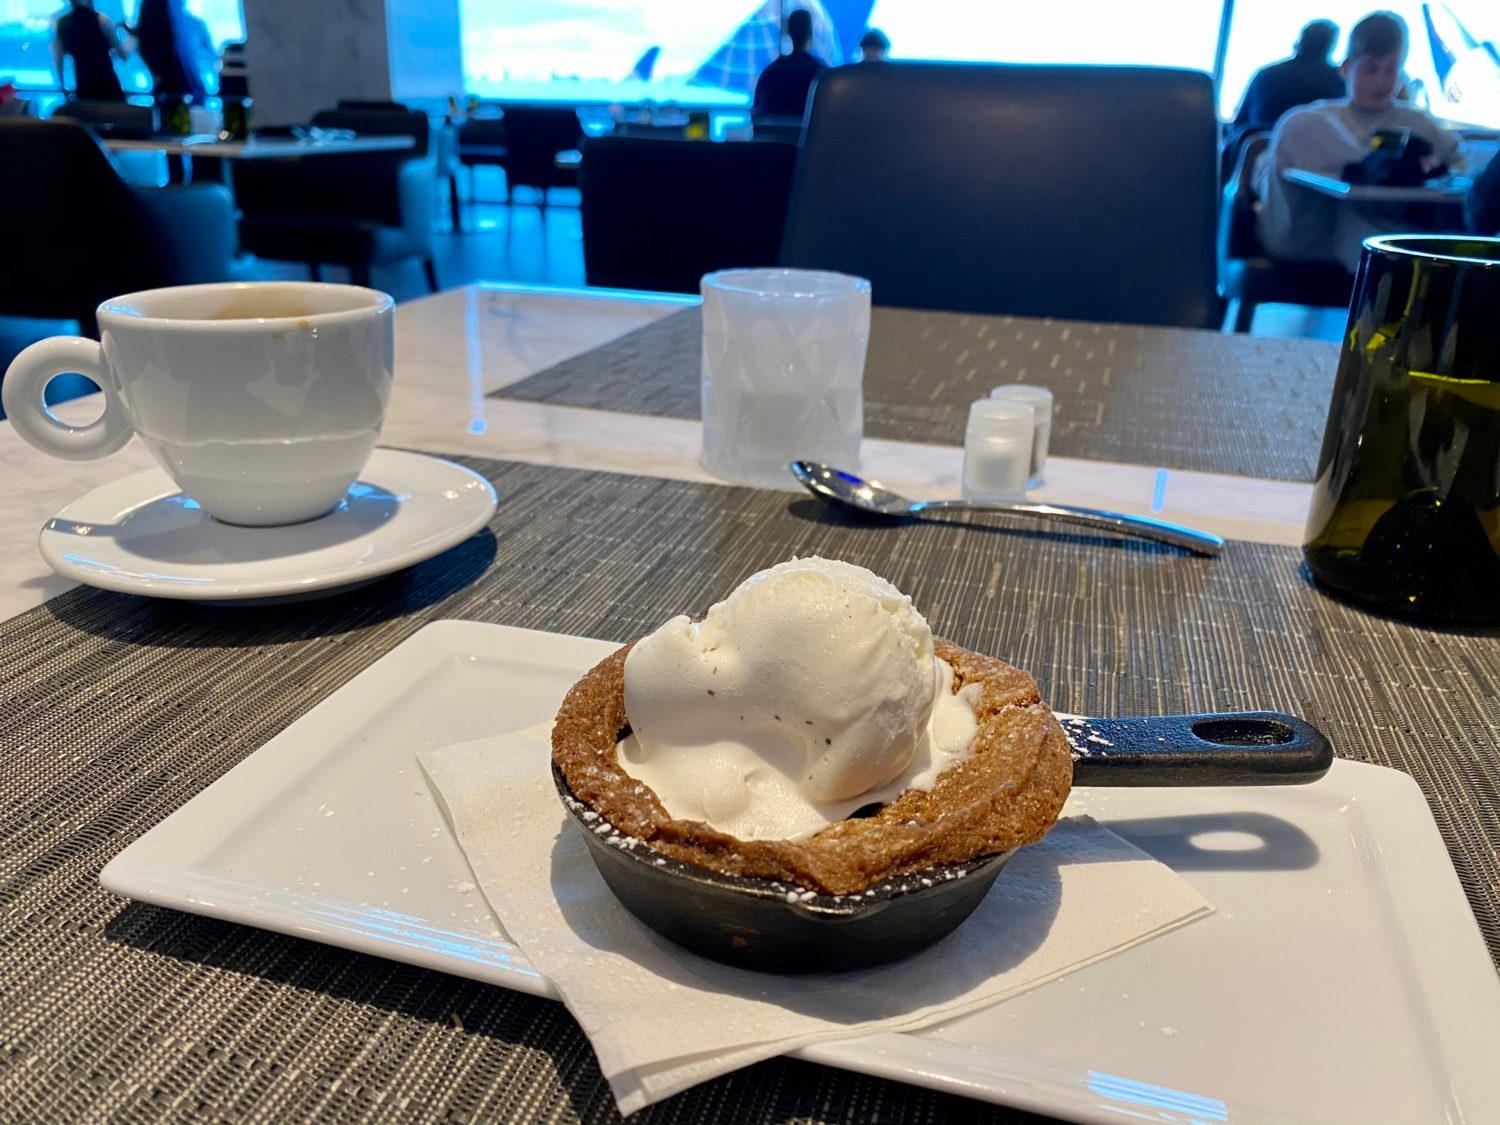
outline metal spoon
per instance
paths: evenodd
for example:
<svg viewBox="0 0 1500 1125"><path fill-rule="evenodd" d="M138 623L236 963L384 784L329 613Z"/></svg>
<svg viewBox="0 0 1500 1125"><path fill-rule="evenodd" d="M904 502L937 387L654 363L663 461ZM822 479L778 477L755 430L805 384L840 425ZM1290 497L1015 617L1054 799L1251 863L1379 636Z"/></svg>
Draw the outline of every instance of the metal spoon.
<svg viewBox="0 0 1500 1125"><path fill-rule="evenodd" d="M914 501L854 474L817 462L797 460L788 465L793 475L816 497L832 504L845 506L865 513L896 518L913 517L946 510L986 510L1057 521L1115 532L1120 535L1169 544L1199 555L1217 556L1225 545L1222 537L1181 525L1144 517L1065 505L1020 501L955 499Z"/></svg>

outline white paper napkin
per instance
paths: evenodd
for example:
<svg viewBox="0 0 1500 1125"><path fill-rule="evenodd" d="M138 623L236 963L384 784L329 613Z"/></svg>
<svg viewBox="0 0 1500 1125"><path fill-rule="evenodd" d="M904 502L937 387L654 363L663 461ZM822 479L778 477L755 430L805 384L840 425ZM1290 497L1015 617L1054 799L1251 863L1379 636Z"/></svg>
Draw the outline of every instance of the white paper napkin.
<svg viewBox="0 0 1500 1125"><path fill-rule="evenodd" d="M1212 912L1209 903L1171 870L1086 817L1063 820L1040 843L1015 855L975 914L950 937L924 952L887 966L841 973L783 976L737 969L695 956L657 935L620 906L593 866L578 831L560 804L550 774L550 723L429 753L420 759L479 885L511 940L556 987L589 1038L622 1113L627 1114L703 1081L816 1041L919 1028L1001 1001Z"/></svg>

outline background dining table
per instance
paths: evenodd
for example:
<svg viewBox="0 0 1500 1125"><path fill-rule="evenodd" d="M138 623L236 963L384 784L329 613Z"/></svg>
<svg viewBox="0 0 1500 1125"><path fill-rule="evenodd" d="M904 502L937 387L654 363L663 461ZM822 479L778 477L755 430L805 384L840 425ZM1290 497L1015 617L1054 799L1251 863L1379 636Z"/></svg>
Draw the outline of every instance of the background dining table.
<svg viewBox="0 0 1500 1125"><path fill-rule="evenodd" d="M1351 184L1336 177L1301 169L1291 168L1282 173L1287 182L1335 199L1348 202L1431 204L1460 207L1473 181L1466 176L1450 175L1421 184L1406 186Z"/></svg>
<svg viewBox="0 0 1500 1125"><path fill-rule="evenodd" d="M134 138L104 137L103 145L114 152L153 151L170 155L239 160L283 159L359 153L398 151L414 147L415 141L410 136L376 135L335 137L253 137L247 140L223 140L212 134Z"/></svg>
<svg viewBox="0 0 1500 1125"><path fill-rule="evenodd" d="M503 398L505 389L698 303L696 298L593 290L581 291L487 284L451 290L397 306L397 378L380 444L390 447L705 482L715 480L698 463L701 427L695 420ZM1049 459L1045 484L1030 494L1040 500L1095 506L1182 522L1243 540L1290 545L1299 543L1311 483L1186 470L1160 465L1055 456ZM69 587L47 568L35 551L35 531L64 504L93 487L153 463L139 442L101 462L65 463L39 453L20 440L7 424L0 424L0 468L15 486L0 497L0 615L11 616ZM867 438L862 461L865 473L917 499L959 496L963 451L955 445ZM83 421L97 410L97 401L84 398L53 408L65 421ZM1256 354L1264 345L1260 341L1228 339L1227 345ZM1329 371L1337 351L1332 345L1312 344L1326 353ZM1219 342L1207 333L1183 334ZM789 474L787 490L799 489Z"/></svg>
<svg viewBox="0 0 1500 1125"><path fill-rule="evenodd" d="M139 442L104 460L68 464L35 452L0 422L0 740L0 1118L149 1120L174 1113L205 1119L611 1120L615 1109L583 1036L559 1005L413 967L113 897L97 885L102 864L428 622L455 617L624 642L673 613L700 610L751 572L794 553L841 552L891 577L955 642L1008 656L1033 672L1055 708L1092 715L1282 708L1323 728L1341 756L1405 770L1422 788L1491 956L1500 964L1499 641L1493 632L1438 631L1370 616L1323 596L1299 573L1297 548L1312 484L1296 469L1265 475L1210 470L1158 425L1149 460L1129 460L1107 430L1140 421L1105 409L1115 379L1149 380L1165 367L1215 363L1222 416L1195 419L1198 430L1230 427L1288 380L1328 382L1338 350L1279 348L1248 339L1045 322L889 320L890 347L982 391L999 358L952 360L948 344L991 333L1053 372L1076 355L1077 375L1057 378L1074 454L1050 458L1038 498L1149 515L1213 530L1233 540L1218 560L994 518L987 528L871 525L821 508L788 479L786 493L723 486L699 467L700 424L673 394L683 371L661 362L660 397L576 405L578 364L593 362L603 378L639 361L641 332L679 330L694 298L476 285L397 306L396 379L381 445L455 458L489 478L500 498L490 529L434 560L338 598L250 610L164 602L72 586L41 563L35 536L52 514L89 489L152 465ZM643 1120L1023 1120L1027 1115L916 1087L779 1058L687 1092L644 1112ZM862 471L914 497L957 496L963 452L953 443L883 435L865 440ZM1355 1025L1372 1050L1394 1050L1400 1029ZM54 408L67 421L84 422L98 405L86 397ZM903 414L886 398L892 436L913 416L922 427L945 415ZM1369 1097L1379 1099L1395 1061L1370 1066ZM1287 962L1287 973L1319 974L1319 958ZM1103 366L1102 355L1150 357ZM1086 331L1097 348L1063 336Z"/></svg>

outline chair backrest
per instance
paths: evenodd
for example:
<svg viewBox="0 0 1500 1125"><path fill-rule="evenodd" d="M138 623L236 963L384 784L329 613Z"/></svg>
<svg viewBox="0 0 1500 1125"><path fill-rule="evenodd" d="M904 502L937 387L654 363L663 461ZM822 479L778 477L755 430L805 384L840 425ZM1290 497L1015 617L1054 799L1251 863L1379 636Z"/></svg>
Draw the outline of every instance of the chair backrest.
<svg viewBox="0 0 1500 1125"><path fill-rule="evenodd" d="M1217 186L1217 128L1212 81L1203 73L1162 69L893 63L826 70L816 83L794 187L782 259L789 266L838 269L870 278L875 302L886 305L1205 327L1217 321L1214 245Z"/></svg>
<svg viewBox="0 0 1500 1125"><path fill-rule="evenodd" d="M339 108L321 111L312 117L311 124L316 127L334 129L346 129L358 133L382 136L411 136L415 147L392 155L401 160L424 158L430 149L430 122L426 114L397 105L364 108L347 107L342 102Z"/></svg>
<svg viewBox="0 0 1500 1125"><path fill-rule="evenodd" d="M796 153L792 144L759 141L715 143L690 140L607 136L585 140L580 175L586 277L588 285L695 293L702 274L721 268L775 265L782 236Z"/></svg>
<svg viewBox="0 0 1500 1125"><path fill-rule="evenodd" d="M542 188L572 183L572 174L555 168L556 153L579 147L583 132L576 111L570 108L528 106L506 106L504 114L507 155L505 166L508 183Z"/></svg>
<svg viewBox="0 0 1500 1125"><path fill-rule="evenodd" d="M1237 158L1224 187L1216 244L1221 268L1227 261L1266 258L1267 254L1256 231L1255 196L1251 181L1255 163L1269 146L1271 134L1259 131L1241 139Z"/></svg>
<svg viewBox="0 0 1500 1125"><path fill-rule="evenodd" d="M155 283L150 266L157 257L138 215L136 197L90 132L68 120L0 117L0 166L6 169L7 190L14 204L0 209L0 239L9 267L0 271L0 315L71 317L87 311L109 296Z"/></svg>
<svg viewBox="0 0 1500 1125"><path fill-rule="evenodd" d="M119 137L149 137L157 131L156 106L140 106L122 102L74 100L60 103L52 112L51 117L68 120Z"/></svg>
<svg viewBox="0 0 1500 1125"><path fill-rule="evenodd" d="M472 146L495 148L505 146L507 139L507 126L505 117L486 117L482 118L470 117L457 126L458 142L460 149Z"/></svg>

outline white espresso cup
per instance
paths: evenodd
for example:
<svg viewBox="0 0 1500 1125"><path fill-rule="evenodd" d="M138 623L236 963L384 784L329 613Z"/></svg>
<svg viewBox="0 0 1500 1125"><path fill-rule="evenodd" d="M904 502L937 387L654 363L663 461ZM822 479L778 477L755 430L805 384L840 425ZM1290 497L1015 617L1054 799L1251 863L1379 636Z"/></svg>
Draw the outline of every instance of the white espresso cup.
<svg viewBox="0 0 1500 1125"><path fill-rule="evenodd" d="M3 381L3 407L16 432L34 447L66 460L90 460L117 451L135 434L186 496L223 523L258 526L298 523L321 516L337 506L369 459L382 425L393 376L393 299L385 293L349 285L277 282L208 284L143 291L106 300L97 310L101 341L61 336L30 345L14 359ZM104 413L87 425L71 426L50 413L43 398L49 380L68 372L82 373L103 389Z"/></svg>

